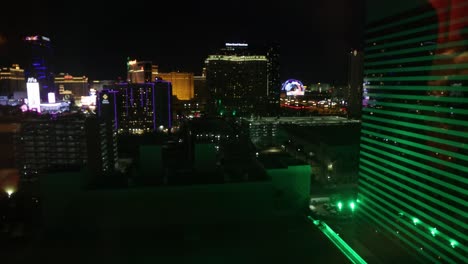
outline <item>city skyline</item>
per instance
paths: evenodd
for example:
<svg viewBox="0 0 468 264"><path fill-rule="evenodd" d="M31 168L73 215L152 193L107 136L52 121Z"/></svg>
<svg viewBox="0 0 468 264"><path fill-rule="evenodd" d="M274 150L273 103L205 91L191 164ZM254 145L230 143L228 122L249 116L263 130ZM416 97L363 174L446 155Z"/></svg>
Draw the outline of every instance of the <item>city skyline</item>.
<svg viewBox="0 0 468 264"><path fill-rule="evenodd" d="M236 2L235 6L222 8L212 1L180 4L162 3L155 7L148 4L148 13L143 10L145 5L131 6L111 6L104 8L84 4L74 5L65 3L54 5L50 3L32 3L29 8L16 12L9 12L2 18L4 27L0 32L0 63L4 66L15 62L15 43L24 35L45 35L51 39L56 60L56 72L67 72L76 76L85 75L93 79L115 79L119 77L125 78L125 62L127 57L143 60L151 60L164 72L175 71L201 73L204 61L208 55L213 54L227 42L240 42L247 43L254 48L263 48L272 43L280 43L281 81L291 78L299 79L306 83L317 82L346 83L347 52L354 48L361 48L361 33L364 22L363 9L363 1L349 3L343 0L321 1L312 5L295 1L269 6L259 3Z"/></svg>

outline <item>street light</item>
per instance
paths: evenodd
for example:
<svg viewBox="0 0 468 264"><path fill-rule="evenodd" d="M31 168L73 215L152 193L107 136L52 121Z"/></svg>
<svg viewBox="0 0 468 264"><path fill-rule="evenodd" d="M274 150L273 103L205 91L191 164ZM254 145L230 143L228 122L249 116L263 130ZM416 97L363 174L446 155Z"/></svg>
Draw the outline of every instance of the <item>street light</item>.
<svg viewBox="0 0 468 264"><path fill-rule="evenodd" d="M339 210L341 210L343 205L342 202L338 202L338 204L337 205Z"/></svg>
<svg viewBox="0 0 468 264"><path fill-rule="evenodd" d="M14 192L15 192L13 188L8 188L6 189L5 190L6 194L7 193L9 199Z"/></svg>
<svg viewBox="0 0 468 264"><path fill-rule="evenodd" d="M353 212L355 208L355 204L354 201L351 201L350 203L350 207Z"/></svg>

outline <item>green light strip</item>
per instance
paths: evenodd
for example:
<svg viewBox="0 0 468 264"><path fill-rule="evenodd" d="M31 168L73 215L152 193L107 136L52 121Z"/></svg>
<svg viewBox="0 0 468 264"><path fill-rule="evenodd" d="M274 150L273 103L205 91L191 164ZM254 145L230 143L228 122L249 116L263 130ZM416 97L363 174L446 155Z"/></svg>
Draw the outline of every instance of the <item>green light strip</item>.
<svg viewBox="0 0 468 264"><path fill-rule="evenodd" d="M468 75L442 75L438 76L410 76L388 77L367 77L363 80L368 81L443 81L464 80L468 80Z"/></svg>
<svg viewBox="0 0 468 264"><path fill-rule="evenodd" d="M433 51L437 49L447 48L459 46L464 47L468 45L468 41L467 40L463 40L463 41L450 42L442 44L424 46L415 48L411 48L393 51L371 54L365 56L365 60L372 58L386 57L392 55L397 55L427 51Z"/></svg>
<svg viewBox="0 0 468 264"><path fill-rule="evenodd" d="M401 182L392 179L382 174L363 165L359 168L361 168L371 174L380 178L381 182L389 182L406 190L426 200L434 203L442 207L447 208L453 212L466 218L467 212L463 211L436 199L422 192L410 187L401 184ZM446 219L454 219L457 221L461 221L439 210L435 209L435 211L441 215L445 215ZM366 164L370 166L370 161L364 159ZM391 174L396 175L394 173L390 173L382 168L381 170ZM372 166L377 168L375 169L379 169L382 167ZM437 193L441 193L439 190Z"/></svg>
<svg viewBox="0 0 468 264"><path fill-rule="evenodd" d="M420 251L418 246L409 241L405 238L401 236L398 239L402 241L415 251L415 252L419 252L419 253L424 255L427 259L434 261L431 263L436 263L441 261L436 259L433 256L429 255L424 251ZM381 221L377 219L369 213L368 213L364 210L362 210L362 214L369 218L376 223L381 227L386 230L387 230L388 233L392 233L396 231L394 230L393 230ZM377 212L373 211L375 213L386 222L389 222L387 218L381 216L381 214ZM408 236L412 237L414 240L418 240L412 234L408 234ZM393 222L389 224L392 225L396 228L400 227L399 226L395 226ZM384 233L382 234L386 235L387 237L389 236ZM370 208L367 210L371 211Z"/></svg>
<svg viewBox="0 0 468 264"><path fill-rule="evenodd" d="M431 62L435 61L440 60L452 59L461 55L463 53L455 53L451 54L440 54L424 56L420 56L405 58L393 59L370 62L365 63L365 69L369 68L369 66L375 66L393 64L400 64L416 62L431 61Z"/></svg>
<svg viewBox="0 0 468 264"><path fill-rule="evenodd" d="M455 174L447 172L443 170L438 169L413 160L404 158L400 156L383 151L367 145L361 144L361 148L365 148L381 154L393 159L396 160L400 161L412 166L418 167L424 169L428 171L435 172L441 175L464 184L466 184L466 180L465 178Z"/></svg>
<svg viewBox="0 0 468 264"><path fill-rule="evenodd" d="M399 221L407 227L407 230L411 230L415 232L421 236L417 238L411 231L404 233L414 239L414 240L419 242L425 248L430 250L440 256L444 257L444 261L445 260L453 262L453 260L447 256L424 241L422 238L425 238L430 241L434 241L434 243L448 252L456 256L460 259L466 259L440 241L437 240L432 237L429 232L424 232L411 223L404 221ZM387 212L387 210L377 203L373 202L374 199L388 207L393 208L396 210L400 209L394 206L386 201L382 199L382 195L385 196L391 200L392 197L386 193L379 190L368 184L363 182L369 189L361 190L364 192L369 194L373 199L368 199L366 199L368 203L372 205L372 208L375 208L382 212ZM389 220L383 215L373 210L378 214L382 217L381 218L387 222L396 229L403 227L397 225ZM379 195L371 193L370 190L375 190Z"/></svg>
<svg viewBox="0 0 468 264"><path fill-rule="evenodd" d="M439 159L422 154L395 146L388 144L383 143L375 140L363 137L362 140L381 146L385 148L397 151L403 153L407 154L407 155L422 159L442 165L447 167L459 170L462 172L464 172L468 171L468 167L460 165L455 163L449 162ZM465 184L468 184L468 178L463 177L456 175L454 176L457 176L457 180ZM414 164L418 164L418 162L412 161L410 161ZM468 211L466 215L468 218ZM430 166L426 166L429 167L430 169ZM410 160L409 157L408 160Z"/></svg>
<svg viewBox="0 0 468 264"><path fill-rule="evenodd" d="M400 226L393 222L391 222L391 216L389 216L387 211L383 209L380 205L372 201L373 199L378 200L392 208L397 208L382 200L379 195L373 193L369 190L366 189L362 192L373 198L367 198L369 204L373 206L371 207L378 209L370 211L374 213L383 220L388 223L389 226L393 227L393 229L389 227L387 228L391 233L395 233L395 229L399 229L404 228L404 226ZM422 245L429 249L431 249L437 253L447 259L451 259L442 253L437 250L434 250L432 246L429 245L421 239L422 238L417 236L410 230L414 230L415 226L402 220L400 223L404 224L407 228L400 231L406 231L404 234L412 238L415 242L419 242ZM422 252L419 250L420 246L410 242L415 249L419 252ZM388 225L383 224L384 227ZM387 216L384 215L386 212ZM402 238L401 236L398 238Z"/></svg>
<svg viewBox="0 0 468 264"><path fill-rule="evenodd" d="M455 147L458 149L468 149L468 145L464 144L457 143L456 141L447 140L425 135L397 129L390 128L382 126L366 123L364 126L373 128L386 131L388 132L397 134L399 136L403 135L415 138L421 140L429 141L447 145ZM373 132L366 130L362 130L367 134L379 137L386 138L396 141L401 140L402 142L405 140L389 135L381 134L377 132ZM447 151L446 153L454 154L459 158L463 160L467 160L468 158L466 155L458 154L453 152ZM436 148L434 149L444 151L443 149ZM429 148L425 148L423 149L429 150ZM411 140L406 142L412 142ZM433 151L437 153L439 151Z"/></svg>
<svg viewBox="0 0 468 264"><path fill-rule="evenodd" d="M357 263L355 264L361 263L363 264L368 263L363 259L337 234L324 222L320 220L319 229L320 231L328 237L330 241L334 243L334 245L353 263ZM317 225L317 220L313 219L312 217L308 216L308 218L315 224L313 225Z"/></svg>
<svg viewBox="0 0 468 264"><path fill-rule="evenodd" d="M427 66L409 67L387 68L378 69L372 70L365 70L364 72L365 74L380 73L392 73L401 72L422 71L426 71L447 70L455 70L466 69L468 68L468 64L449 64L445 65L437 65Z"/></svg>
<svg viewBox="0 0 468 264"><path fill-rule="evenodd" d="M436 14L437 13L431 10L432 11L416 16L413 16L409 18L403 19L396 22L387 24L369 29L365 31L367 33L365 34L376 32L380 30L388 28L399 25L406 24L406 23L416 21L420 19L430 17ZM443 12L447 12L448 11L448 7L447 9L444 9Z"/></svg>
<svg viewBox="0 0 468 264"><path fill-rule="evenodd" d="M418 205L422 208L425 208L431 212L437 212L437 215L444 216L445 219L450 220L455 220L458 226L466 228L465 224L459 220L451 217L446 219L447 215L426 204L416 199L385 184L363 173L359 173L361 177L363 175L369 177L368 181L369 180L388 190L399 196L392 196L394 201L405 207L412 212L420 216L424 216L425 219L429 219L450 231L452 233L464 239L468 239L466 235L451 227L439 221L431 216L416 208L405 203L400 199L394 197L402 197L409 201L410 201ZM359 184L364 183L363 181ZM378 189L380 193L380 188ZM387 193L386 191L382 193Z"/></svg>
<svg viewBox="0 0 468 264"><path fill-rule="evenodd" d="M445 107L430 106L424 105L407 104L399 103L382 102L373 100L369 100L369 104L384 106L399 108L416 110L431 111L437 112L452 113L457 114L468 115L468 109L449 108Z"/></svg>
<svg viewBox="0 0 468 264"><path fill-rule="evenodd" d="M389 28L400 25L406 24L410 22L412 22L425 18L433 16L437 14L441 14L445 13L450 10L452 10L466 6L468 3L463 2L457 5L452 5L448 8L439 8L436 13L433 9L427 12L420 15L414 16L412 16L408 18L402 19L392 23L386 23L383 25L367 29L365 34L376 32L380 30Z"/></svg>
<svg viewBox="0 0 468 264"><path fill-rule="evenodd" d="M463 120L448 119L446 118L436 117L423 115L419 115L400 112L393 111L383 110L372 108L365 108L361 111L366 112L373 112L397 117L402 118L400 117L405 117L419 120L430 121L434 122L451 124L455 125L466 126L468 127L468 122Z"/></svg>
<svg viewBox="0 0 468 264"><path fill-rule="evenodd" d="M461 205L466 205L466 201L465 200L445 192L439 190L424 183L415 180L402 174L398 173L393 170L390 170L386 168L376 164L364 158L360 160L361 162L366 164L367 165L375 168L391 175L395 176L399 179L413 184L423 188L431 193L435 193L455 202L459 203ZM446 203L439 201L441 206L445 206ZM386 178L385 179L385 180L390 181L394 181L394 180ZM461 210L457 209L455 210L458 212Z"/></svg>
<svg viewBox="0 0 468 264"><path fill-rule="evenodd" d="M463 103L468 103L468 98L443 96L421 96L417 95L397 94L375 93L368 93L368 96L372 98L389 98L393 99L412 100L416 100L431 101L442 102Z"/></svg>
<svg viewBox="0 0 468 264"><path fill-rule="evenodd" d="M421 32L427 31L433 29L438 29L440 25L441 26L445 26L450 25L450 26L468 21L468 17L463 17L458 19L454 19L450 21L439 22L439 23L427 25L422 27L415 28L407 30L399 31L396 33L390 34L386 34L383 36L370 39L366 40L366 43L370 43L382 40L387 40L393 38Z"/></svg>
<svg viewBox="0 0 468 264"><path fill-rule="evenodd" d="M448 246L450 239L448 236L445 236L445 243L439 240L433 238L430 232L426 231L428 226L424 224L425 228L424 232L414 224L407 221L399 221L406 225L409 229L414 231L418 233L422 238L426 238L427 240L432 241L440 247L461 259L466 258ZM396 207L392 204L386 201L391 200L409 209L405 203L401 203L398 199L393 199L391 195L387 194L387 192L382 191L364 181L359 183L368 187L360 191L370 193L371 189L377 193L372 197L387 207L396 210L401 209ZM379 208L382 212L387 212L380 204L374 203L372 199L367 201L367 203L373 203L373 207ZM443 254L426 243L424 246L430 248L436 252L440 255ZM468 252L468 249L462 245L458 245L459 248L464 250ZM389 199L383 201L382 195ZM364 174L363 177L369 177L369 180L373 178ZM423 225L423 223L419 222L418 225ZM424 242L420 239L417 239L421 242ZM415 211L419 211L416 208ZM441 237L444 234L440 234Z"/></svg>
<svg viewBox="0 0 468 264"><path fill-rule="evenodd" d="M371 46L371 47L365 49L364 52L381 49L383 48L396 47L406 44L410 44L416 41L415 45L418 42L426 40L434 40L434 37L437 37L437 35L430 35L429 37L427 36L416 38L409 39L400 41L387 43L382 45ZM460 46L464 46L468 43L465 39L460 41L456 41L445 43L420 46L421 50L419 51L424 51L449 48Z"/></svg>
<svg viewBox="0 0 468 264"><path fill-rule="evenodd" d="M390 86L381 85L383 86L369 85L365 85L365 88L369 90L377 89L380 90L394 90L415 91L459 91L463 92L464 91L468 91L468 86L418 86L414 85L410 86L402 86L398 85Z"/></svg>
<svg viewBox="0 0 468 264"><path fill-rule="evenodd" d="M459 131L451 130L435 127L428 126L426 125L422 125L415 123L411 123L403 121L399 121L395 120L382 118L369 115L363 115L363 119L382 122L383 123L396 125L400 126L407 127L414 129L419 129L436 133L445 134L459 137L463 137L468 138L468 133L463 132ZM367 124L367 122L363 122L362 125Z"/></svg>
<svg viewBox="0 0 468 264"><path fill-rule="evenodd" d="M387 138L392 141L409 146L421 149L427 151L429 151L442 154L442 155L446 155L450 157L454 157L463 160L468 160L468 156L450 151L444 150L439 148L428 146L423 144L417 143L407 140L406 140L391 136L382 134L380 133L372 132L363 129L367 135L368 134L374 136ZM387 128L379 126L375 126L371 124L366 123L364 126L364 124L361 126L376 128L374 127L378 127L378 129L388 131L390 132L394 129L390 128Z"/></svg>
<svg viewBox="0 0 468 264"><path fill-rule="evenodd" d="M393 162L386 160L365 152L363 151L360 152L361 156L365 156L373 159L380 162L379 164L386 164L391 166L402 171L408 172L409 173L422 179L423 180L428 180L432 182L445 187L453 190L460 193L460 194L464 194L466 191L466 189L458 187L458 186L451 184L447 183L444 181L437 179L426 174L421 173L417 171L410 169Z"/></svg>

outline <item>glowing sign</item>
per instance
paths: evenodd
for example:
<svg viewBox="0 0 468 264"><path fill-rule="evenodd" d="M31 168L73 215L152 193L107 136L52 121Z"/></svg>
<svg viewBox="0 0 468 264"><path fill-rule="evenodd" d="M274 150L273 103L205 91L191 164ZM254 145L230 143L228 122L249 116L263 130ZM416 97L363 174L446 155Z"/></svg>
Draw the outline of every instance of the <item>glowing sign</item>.
<svg viewBox="0 0 468 264"><path fill-rule="evenodd" d="M226 47L248 47L248 44L246 43L225 43Z"/></svg>
<svg viewBox="0 0 468 264"><path fill-rule="evenodd" d="M103 94L102 99L102 104L109 104L108 95L107 94Z"/></svg>
<svg viewBox="0 0 468 264"><path fill-rule="evenodd" d="M300 81L292 79L288 79L283 85L281 90L286 92L286 95L289 96L303 96L305 92L305 90L304 86Z"/></svg>
<svg viewBox="0 0 468 264"><path fill-rule="evenodd" d="M26 38L25 36L25 40L30 41L34 41L38 40L38 36L27 36Z"/></svg>
<svg viewBox="0 0 468 264"><path fill-rule="evenodd" d="M35 82L33 82L34 78L29 78L27 84L27 93L28 105L30 110L34 110L38 112L40 112L40 96L39 83Z"/></svg>
<svg viewBox="0 0 468 264"><path fill-rule="evenodd" d="M55 98L55 94L53 92L49 92L51 93L48 93L48 103L53 104L56 102Z"/></svg>
<svg viewBox="0 0 468 264"><path fill-rule="evenodd" d="M42 40L46 41L50 41L50 38L43 36L42 35Z"/></svg>

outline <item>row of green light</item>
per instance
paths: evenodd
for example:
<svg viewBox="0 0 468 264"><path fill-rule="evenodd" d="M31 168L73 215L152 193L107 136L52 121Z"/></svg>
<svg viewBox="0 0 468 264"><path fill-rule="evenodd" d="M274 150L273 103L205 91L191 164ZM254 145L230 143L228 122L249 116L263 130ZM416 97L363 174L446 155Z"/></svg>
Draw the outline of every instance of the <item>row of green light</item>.
<svg viewBox="0 0 468 264"><path fill-rule="evenodd" d="M366 195L368 194L374 196L375 200L391 209L397 209L394 205L383 199L384 198L390 198L390 195L385 193L380 192L383 197L377 196L370 191L377 191L376 187L373 186L364 182L360 182L361 187L366 188L360 190L360 196ZM370 210L376 213L383 219L388 222L390 221L389 217L380 214L378 211L385 212L389 213L383 207L372 201L368 199L367 203L371 203L373 208L379 210ZM447 239L448 239L451 247L454 248L458 245L458 242L442 234L439 235ZM424 242L420 241L425 247L430 249L434 252L436 252L440 255L444 255L440 252L439 252ZM412 216L412 224L417 225L423 223L417 218ZM439 234L438 230L431 227L430 229L431 235L434 231L434 234ZM393 221L389 224L394 226L394 228L398 228ZM360 177L368 177L366 174L360 173ZM422 234L419 229L415 229L416 232ZM461 257L459 254L454 252L454 255ZM415 239L411 233L406 234L414 238ZM406 225L410 225L406 222L402 222ZM360 210L361 212L367 210ZM462 249L466 250L463 246ZM406 244L409 241L405 241ZM411 242L409 245L413 245ZM364 212L366 215L368 213Z"/></svg>
<svg viewBox="0 0 468 264"><path fill-rule="evenodd" d="M367 209L360 210L359 212L368 219L372 220L375 224L376 223L384 229L389 233L393 232L393 228L390 226L396 227L394 222L392 222L389 218L382 215L378 212L374 210L370 210L370 208L365 208ZM416 249L416 247L414 244L404 237L399 237L399 239L410 247ZM418 253L422 254L429 259L433 261L435 264L438 260L434 258L430 255L428 255L426 251L422 251ZM417 239L411 234L408 235L414 239ZM363 195L362 193L358 194L362 197ZM377 217L381 217L380 221ZM363 207L368 207L365 205L363 205ZM377 214L375 215L371 214L373 213ZM388 222L386 223L383 222Z"/></svg>
<svg viewBox="0 0 468 264"><path fill-rule="evenodd" d="M422 223L418 218L414 217L410 219L414 225L419 225L417 224L425 225L430 231L433 236L434 236L439 233L436 228L433 227ZM454 240L450 238L444 234L439 234L442 235L440 236L450 241L450 244L452 247L453 248L459 244ZM369 176L361 172L362 176L367 178ZM360 167L363 169L366 167L362 166ZM363 171L371 172L372 171L366 170ZM402 213L401 213L402 215L404 214ZM375 171L374 174L376 173ZM366 185L365 183L364 185Z"/></svg>
<svg viewBox="0 0 468 264"><path fill-rule="evenodd" d="M428 229L432 236L435 237L439 232L436 227L429 227ZM450 244L452 248L455 248L458 244L458 242L453 239L449 239ZM421 222L418 218L414 217L413 216L412 221L414 225L422 224ZM442 236L446 237L445 235Z"/></svg>
<svg viewBox="0 0 468 264"><path fill-rule="evenodd" d="M350 201L349 204L349 208L353 211L355 210L356 206L356 205L354 201ZM343 204L340 200L337 204L338 209L341 211L343 207Z"/></svg>

